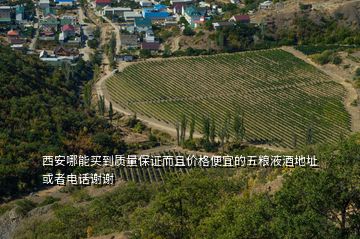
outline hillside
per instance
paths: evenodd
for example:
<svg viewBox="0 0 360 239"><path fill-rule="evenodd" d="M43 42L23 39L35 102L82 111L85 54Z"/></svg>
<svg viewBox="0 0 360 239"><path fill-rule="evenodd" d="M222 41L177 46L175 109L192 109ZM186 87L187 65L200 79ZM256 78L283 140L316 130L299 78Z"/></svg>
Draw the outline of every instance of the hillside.
<svg viewBox="0 0 360 239"><path fill-rule="evenodd" d="M320 143L337 141L340 135L349 133L350 119L342 103L345 93L343 88L326 75L312 66L295 57L291 54L281 50L268 50L251 52L189 58L181 58L159 61L149 61L131 65L122 72L109 79L106 84L112 101L124 109L145 116L155 122L160 122L174 128L176 123L180 121L182 114L188 117L195 115L197 123L196 127L198 132L202 132L202 119L206 117L215 118L217 133L222 127L229 113L234 120L234 113L238 107L242 113L246 130L245 139L249 142L257 144L266 143L286 147L298 147L306 144L309 130L311 130L314 142Z"/></svg>

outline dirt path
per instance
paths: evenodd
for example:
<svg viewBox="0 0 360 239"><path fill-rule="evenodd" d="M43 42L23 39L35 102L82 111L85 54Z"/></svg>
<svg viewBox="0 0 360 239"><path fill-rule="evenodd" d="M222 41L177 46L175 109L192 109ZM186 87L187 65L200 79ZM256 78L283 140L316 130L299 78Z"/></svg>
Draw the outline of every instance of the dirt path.
<svg viewBox="0 0 360 239"><path fill-rule="evenodd" d="M350 82L348 81L352 79L348 79L337 70L329 67L319 65L310 60L306 55L301 52L296 50L292 47L282 47L282 49L288 52L310 64L314 66L328 75L331 76L333 80L342 85L345 89L347 93L345 97L344 102L346 109L349 113L351 117L351 128L353 132L360 132L360 107L352 106L351 103L355 100L359 99L357 91Z"/></svg>

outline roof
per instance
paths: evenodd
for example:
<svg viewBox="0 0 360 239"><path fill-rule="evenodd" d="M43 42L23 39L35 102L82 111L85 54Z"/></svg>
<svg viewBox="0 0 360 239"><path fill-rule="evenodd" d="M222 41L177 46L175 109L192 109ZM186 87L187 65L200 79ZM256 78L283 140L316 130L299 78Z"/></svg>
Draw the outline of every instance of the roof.
<svg viewBox="0 0 360 239"><path fill-rule="evenodd" d="M237 21L250 21L250 17L247 15L234 15L233 18Z"/></svg>
<svg viewBox="0 0 360 239"><path fill-rule="evenodd" d="M95 0L95 3L98 4L111 4L111 0Z"/></svg>
<svg viewBox="0 0 360 239"><path fill-rule="evenodd" d="M152 23L150 19L148 18L136 18L135 21L135 26L138 27L151 27L152 25Z"/></svg>
<svg viewBox="0 0 360 239"><path fill-rule="evenodd" d="M23 6L18 6L20 5L16 6L16 12L17 14L22 13L24 13L25 7Z"/></svg>
<svg viewBox="0 0 360 239"><path fill-rule="evenodd" d="M160 46L160 43L154 42L144 42L141 44L141 48L143 49L154 50L159 50Z"/></svg>
<svg viewBox="0 0 360 239"><path fill-rule="evenodd" d="M120 38L121 45L133 45L137 44L137 35L122 34L121 33Z"/></svg>
<svg viewBox="0 0 360 239"><path fill-rule="evenodd" d="M61 19L60 20L60 25L63 25L61 26L66 25L72 25L70 24L74 21L71 19L67 18L63 18Z"/></svg>
<svg viewBox="0 0 360 239"><path fill-rule="evenodd" d="M157 11L164 9L168 8L167 7L166 5L161 4L157 4L153 6L154 11L155 10L159 10Z"/></svg>
<svg viewBox="0 0 360 239"><path fill-rule="evenodd" d="M67 2L72 3L70 2L75 2L75 0L55 0L55 2Z"/></svg>
<svg viewBox="0 0 360 239"><path fill-rule="evenodd" d="M215 27L221 27L228 26L232 26L236 23L230 22L214 22L213 25Z"/></svg>
<svg viewBox="0 0 360 239"><path fill-rule="evenodd" d="M167 12L160 12L152 8L144 8L143 11L143 16L144 18L157 19L167 18L169 17L169 13Z"/></svg>
<svg viewBox="0 0 360 239"><path fill-rule="evenodd" d="M69 24L65 24L62 28L62 31L75 31L75 30L74 26L73 26Z"/></svg>
<svg viewBox="0 0 360 239"><path fill-rule="evenodd" d="M10 36L18 36L19 35L17 31L13 30L11 30L7 32L7 35Z"/></svg>
<svg viewBox="0 0 360 239"><path fill-rule="evenodd" d="M0 10L11 10L11 6L0 6Z"/></svg>
<svg viewBox="0 0 360 239"><path fill-rule="evenodd" d="M193 6L190 6L186 8L185 11L186 14L191 17L196 16L204 16L206 12L206 9L198 8L197 8Z"/></svg>
<svg viewBox="0 0 360 239"><path fill-rule="evenodd" d="M125 11L127 12L124 12L124 18L141 18L142 16L141 14L133 11L129 12Z"/></svg>

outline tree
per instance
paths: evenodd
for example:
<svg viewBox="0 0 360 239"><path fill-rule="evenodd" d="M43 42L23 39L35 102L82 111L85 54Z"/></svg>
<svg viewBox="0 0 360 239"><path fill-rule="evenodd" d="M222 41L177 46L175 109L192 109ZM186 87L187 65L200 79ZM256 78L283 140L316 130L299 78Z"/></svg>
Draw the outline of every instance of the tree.
<svg viewBox="0 0 360 239"><path fill-rule="evenodd" d="M112 101L111 103L110 101L109 106L109 113L108 111L110 121L112 122L113 116L114 111L113 113Z"/></svg>
<svg viewBox="0 0 360 239"><path fill-rule="evenodd" d="M179 147L180 143L180 126L178 122L176 122L175 124L176 134L176 138L177 144Z"/></svg>
<svg viewBox="0 0 360 239"><path fill-rule="evenodd" d="M235 141L237 142L244 139L245 135L244 115L244 113L241 113L241 111L238 107L235 112L234 120L234 124L233 128L234 128Z"/></svg>
<svg viewBox="0 0 360 239"><path fill-rule="evenodd" d="M195 35L195 33L191 27L187 26L186 25L183 31L183 35L187 36L191 36Z"/></svg>
<svg viewBox="0 0 360 239"><path fill-rule="evenodd" d="M185 114L182 114L181 118L180 133L180 144L183 144L185 140L186 132L187 124L187 120Z"/></svg>
<svg viewBox="0 0 360 239"><path fill-rule="evenodd" d="M309 127L308 128L306 132L306 145L310 145L313 144L313 130L311 126Z"/></svg>
<svg viewBox="0 0 360 239"><path fill-rule="evenodd" d="M190 126L189 139L192 140L193 140L193 136L195 129L195 117L192 113L191 117Z"/></svg>
<svg viewBox="0 0 360 239"><path fill-rule="evenodd" d="M210 122L209 117L205 116L203 118L203 127L202 131L203 135L203 138L205 142L209 142L210 132Z"/></svg>
<svg viewBox="0 0 360 239"><path fill-rule="evenodd" d="M216 130L215 120L214 117L212 117L211 122L210 131L209 136L211 144L215 145L213 144L215 144Z"/></svg>
<svg viewBox="0 0 360 239"><path fill-rule="evenodd" d="M99 96L98 105L99 114L103 116L105 113L105 109L106 111L105 107L105 103L104 96Z"/></svg>

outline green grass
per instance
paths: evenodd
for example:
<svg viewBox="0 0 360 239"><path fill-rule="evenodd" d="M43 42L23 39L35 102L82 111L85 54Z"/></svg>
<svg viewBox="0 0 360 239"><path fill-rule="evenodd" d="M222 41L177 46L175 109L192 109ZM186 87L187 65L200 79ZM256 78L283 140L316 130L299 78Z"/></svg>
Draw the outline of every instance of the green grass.
<svg viewBox="0 0 360 239"><path fill-rule="evenodd" d="M314 132L313 138L316 143L337 141L340 135L350 133L350 118L343 105L343 99L345 92L342 86L332 81L329 77L312 66L284 51L278 49L261 51L186 58L181 58L143 62L131 65L122 72L107 80L106 84L112 100L126 109L172 125L179 120L181 114L196 116L196 130L201 131L201 120L204 115L215 117L218 130L223 123L227 112L233 113L237 105L245 114L246 139L251 142L266 142L292 148L294 135L297 136L298 147L305 144L306 132L310 126Z"/></svg>

